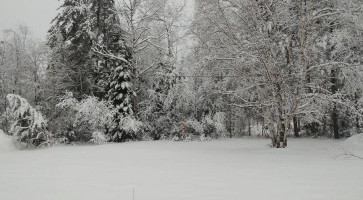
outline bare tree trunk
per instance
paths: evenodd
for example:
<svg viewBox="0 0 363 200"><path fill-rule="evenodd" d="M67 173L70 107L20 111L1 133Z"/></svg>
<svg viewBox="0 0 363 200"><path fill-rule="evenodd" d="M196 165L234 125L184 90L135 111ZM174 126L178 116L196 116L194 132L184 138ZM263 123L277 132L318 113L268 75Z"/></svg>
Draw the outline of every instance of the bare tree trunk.
<svg viewBox="0 0 363 200"><path fill-rule="evenodd" d="M339 130L338 117L339 117L337 109L336 103L334 103L334 107L332 112L332 116L333 130L334 138L336 139L340 139Z"/></svg>
<svg viewBox="0 0 363 200"><path fill-rule="evenodd" d="M234 137L233 136L233 132L232 117L232 107L230 104L229 109L229 122L230 134L230 138ZM230 98L229 97L228 102L230 102Z"/></svg>
<svg viewBox="0 0 363 200"><path fill-rule="evenodd" d="M249 110L248 121L248 133L250 137L251 135L251 117L250 112Z"/></svg>
<svg viewBox="0 0 363 200"><path fill-rule="evenodd" d="M332 122L334 138L336 139L340 139L339 130L339 126L338 122L339 116L336 103L333 103L332 118ZM338 73L337 69L333 69L331 73L331 82L332 84L331 89L333 94L337 94L336 93L338 90L338 82L337 77Z"/></svg>
<svg viewBox="0 0 363 200"><path fill-rule="evenodd" d="M300 137L299 134L298 119L295 115L293 118L294 135L296 137Z"/></svg>
<svg viewBox="0 0 363 200"><path fill-rule="evenodd" d="M356 110L359 110L359 101L358 103L359 99L358 92L357 90L355 93L355 102ZM358 113L356 116L356 127L357 131L355 132L360 133L360 127L359 118L360 120Z"/></svg>

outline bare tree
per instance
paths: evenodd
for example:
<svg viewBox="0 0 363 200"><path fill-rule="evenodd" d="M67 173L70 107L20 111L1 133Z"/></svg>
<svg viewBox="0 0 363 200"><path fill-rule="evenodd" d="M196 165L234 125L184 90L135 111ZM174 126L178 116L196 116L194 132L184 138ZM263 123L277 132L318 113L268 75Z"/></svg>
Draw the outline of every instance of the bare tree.
<svg viewBox="0 0 363 200"><path fill-rule="evenodd" d="M287 146L287 133L295 116L318 112L320 110L308 108L316 101L326 101L335 102L350 107L349 103L341 99L316 83L312 83L313 76L319 77L319 70L332 66L348 68L354 67L356 63L352 63L339 59L322 60L325 56L325 51L318 51L318 44L327 33L327 29L333 22L342 17L344 11L337 8L337 4L328 1L299 3L279 1L263 1L212 0L214 1L199 1L199 15L195 16L198 20L202 19L198 25L203 32L196 32L197 37L210 52L211 59L215 61L221 61L234 70L233 73L238 75L243 82L241 90L228 91L225 93L234 97L236 103L232 105L242 108L254 107L259 109L267 124L270 136L274 147L281 148L281 141L283 147ZM245 91L256 94L256 99L244 98Z"/></svg>

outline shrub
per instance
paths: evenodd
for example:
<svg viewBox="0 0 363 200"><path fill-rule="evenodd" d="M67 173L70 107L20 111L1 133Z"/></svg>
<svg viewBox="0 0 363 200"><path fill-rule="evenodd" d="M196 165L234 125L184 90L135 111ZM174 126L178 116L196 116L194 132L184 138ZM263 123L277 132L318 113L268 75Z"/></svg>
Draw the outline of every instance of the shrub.
<svg viewBox="0 0 363 200"><path fill-rule="evenodd" d="M62 97L61 102L56 106L60 114L56 117L58 118L54 120L58 122L58 126L57 137L64 137L69 142L93 142L98 143L104 140L100 135L101 133L106 137L109 131L114 125L114 116L116 111L110 102L104 101L99 101L96 97L90 96L81 101L74 98L72 93L68 93Z"/></svg>
<svg viewBox="0 0 363 200"><path fill-rule="evenodd" d="M120 120L118 129L120 130L116 132L116 133L112 135L112 141L117 141L117 138L119 138L122 142L132 140L136 138L136 139L140 139L144 137L138 133L141 133L144 126L144 125L142 122L131 116L125 116L127 117L122 117Z"/></svg>
<svg viewBox="0 0 363 200"><path fill-rule="evenodd" d="M15 136L19 142L23 142L35 146L43 146L50 145L51 136L47 129L47 122L41 113L34 109L26 100L18 95L10 94L6 96L9 103L6 111L9 118L10 126L9 134Z"/></svg>

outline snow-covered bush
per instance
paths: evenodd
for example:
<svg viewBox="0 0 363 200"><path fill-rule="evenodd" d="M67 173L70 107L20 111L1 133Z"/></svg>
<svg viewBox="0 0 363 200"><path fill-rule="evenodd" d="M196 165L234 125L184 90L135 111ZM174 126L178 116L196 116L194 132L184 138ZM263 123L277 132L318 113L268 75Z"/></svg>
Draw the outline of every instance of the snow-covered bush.
<svg viewBox="0 0 363 200"><path fill-rule="evenodd" d="M6 96L9 104L8 103L7 113L10 118L10 122L11 126L10 127L9 134L15 136L19 142L23 142L32 145L37 146L41 146L50 145L50 134L47 129L47 121L42 114L33 108L26 100L18 95L10 94Z"/></svg>
<svg viewBox="0 0 363 200"><path fill-rule="evenodd" d="M202 118L202 122L204 129L204 136L207 137L217 137L216 132L216 130L214 122L211 116L212 115L207 115Z"/></svg>
<svg viewBox="0 0 363 200"><path fill-rule="evenodd" d="M120 119L119 128L121 131L118 132L111 137L115 137L111 139L118 138L116 137L120 138L124 137L121 135L127 135L132 137L127 139L126 140L134 138L143 138L143 135L138 134L141 133L144 126L144 124L140 121L131 116L125 116L127 117L123 117Z"/></svg>
<svg viewBox="0 0 363 200"><path fill-rule="evenodd" d="M206 115L199 121L195 119L190 119L186 120L185 124L183 123L176 127L173 132L175 133L171 140L175 141L190 141L197 138L193 137L197 135L199 136L199 141L209 141L213 138L227 137L227 131L225 125L225 113L221 112L217 112L212 119L211 115Z"/></svg>
<svg viewBox="0 0 363 200"><path fill-rule="evenodd" d="M142 137L145 138L145 137L150 139L151 138L154 140L166 140L170 139L170 137L175 131L174 125L174 121L170 115L170 113L167 113L163 114L159 112L157 108L152 106L148 106L145 110L139 113L139 115L141 119L144 124L142 131L143 133Z"/></svg>
<svg viewBox="0 0 363 200"><path fill-rule="evenodd" d="M263 135L262 132L264 127L262 126L264 125L259 124L261 125L257 124L251 124L250 129L251 127L251 135L263 136L261 135ZM244 131L248 132L248 128L250 127L246 126L246 127L247 130ZM293 125L290 126L293 127Z"/></svg>
<svg viewBox="0 0 363 200"><path fill-rule="evenodd" d="M89 97L76 104L76 106L74 107L77 112L75 118L74 126L82 126L86 124L90 126L90 129L106 133L111 127L112 125L113 119L113 115L114 117L116 111L108 102L104 101L100 101L95 97Z"/></svg>
<svg viewBox="0 0 363 200"><path fill-rule="evenodd" d="M202 134L201 136L200 134L199 141L203 142L210 141L213 139L210 137L205 135L205 134Z"/></svg>
<svg viewBox="0 0 363 200"><path fill-rule="evenodd" d="M207 115L203 117L201 121L202 121L203 131L204 129L203 133L205 134L206 140L210 140L210 137L216 138L221 137L226 137L227 131L225 124L226 119L225 114L224 112L218 112L212 117L211 115Z"/></svg>
<svg viewBox="0 0 363 200"><path fill-rule="evenodd" d="M172 130L173 136L170 140L177 141L189 141L197 139L195 136L199 136L199 141L209 141L213 138L227 137L227 131L225 125L226 118L225 113L221 112L217 112L214 116L208 115L203 116L200 120L193 118L188 119L185 123L181 123Z"/></svg>
<svg viewBox="0 0 363 200"><path fill-rule="evenodd" d="M106 135L104 133L97 131L96 131L92 133L92 139L90 141L91 143L98 144L103 144L107 142L108 141Z"/></svg>
<svg viewBox="0 0 363 200"><path fill-rule="evenodd" d="M79 101L73 97L72 93L67 93L61 100L61 101L56 107L63 113L59 116L58 120L65 120L60 122L58 133L57 132L58 137L65 137L70 142L90 142L101 143L106 140L99 135L102 134L107 135L108 131L114 126L114 116L116 111L113 106L109 102L105 101L99 101L96 97L90 96L81 101Z"/></svg>
<svg viewBox="0 0 363 200"><path fill-rule="evenodd" d="M214 115L213 120L216 130L216 132L219 137L227 137L227 130L225 124L226 118L226 114L223 112L218 112Z"/></svg>
<svg viewBox="0 0 363 200"><path fill-rule="evenodd" d="M144 127L144 124L131 116L124 116L118 113L117 109L113 106L111 102L98 100L96 97L90 96L80 101L79 101L73 97L72 93L67 93L61 100L61 102L56 106L63 114L58 118L62 120L63 126L59 126L58 137L66 138L70 142L90 142L100 144L110 141L114 141L118 138L122 138L126 135L136 136L134 138L143 138L143 135L140 135ZM119 116L119 120L116 124L116 120L115 116Z"/></svg>
<svg viewBox="0 0 363 200"><path fill-rule="evenodd" d="M204 132L204 128L203 124L198 121L194 119L190 119L186 121L186 124L189 130L189 132L196 133L199 135L202 135Z"/></svg>

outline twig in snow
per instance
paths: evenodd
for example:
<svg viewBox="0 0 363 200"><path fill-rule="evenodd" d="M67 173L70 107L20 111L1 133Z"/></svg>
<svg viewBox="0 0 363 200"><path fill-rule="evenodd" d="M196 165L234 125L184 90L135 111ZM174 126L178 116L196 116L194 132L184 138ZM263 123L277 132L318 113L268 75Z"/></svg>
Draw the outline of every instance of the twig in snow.
<svg viewBox="0 0 363 200"><path fill-rule="evenodd" d="M335 156L334 159L338 157L344 156L358 158L358 159L362 159L363 161L363 157L359 156L356 155L349 151L346 151L344 148L344 153L340 155Z"/></svg>

